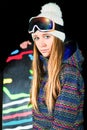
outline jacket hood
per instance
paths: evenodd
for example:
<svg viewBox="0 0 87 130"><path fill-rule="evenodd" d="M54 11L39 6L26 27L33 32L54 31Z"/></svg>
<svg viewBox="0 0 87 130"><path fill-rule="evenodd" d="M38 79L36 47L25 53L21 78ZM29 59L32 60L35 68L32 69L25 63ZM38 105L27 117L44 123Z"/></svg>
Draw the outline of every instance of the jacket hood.
<svg viewBox="0 0 87 130"><path fill-rule="evenodd" d="M63 64L65 64L66 63L76 67L80 70L78 71L82 71L82 65L84 61L84 58L81 51L78 46L77 43L72 42L70 43L65 45L65 50L63 60Z"/></svg>

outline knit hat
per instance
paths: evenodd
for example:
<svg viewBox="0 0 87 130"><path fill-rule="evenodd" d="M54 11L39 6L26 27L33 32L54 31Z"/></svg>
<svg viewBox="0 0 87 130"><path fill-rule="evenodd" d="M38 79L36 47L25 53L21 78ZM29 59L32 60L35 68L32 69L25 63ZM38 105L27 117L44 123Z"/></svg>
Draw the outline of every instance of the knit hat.
<svg viewBox="0 0 87 130"><path fill-rule="evenodd" d="M62 17L62 13L60 7L55 3L50 3L52 2L48 3L42 6L41 10L40 11L41 13L35 17L44 17L48 18L54 22L59 25L64 26L64 22ZM50 31L49 33L57 37L64 42L65 38L65 33L61 31L55 30L54 31Z"/></svg>

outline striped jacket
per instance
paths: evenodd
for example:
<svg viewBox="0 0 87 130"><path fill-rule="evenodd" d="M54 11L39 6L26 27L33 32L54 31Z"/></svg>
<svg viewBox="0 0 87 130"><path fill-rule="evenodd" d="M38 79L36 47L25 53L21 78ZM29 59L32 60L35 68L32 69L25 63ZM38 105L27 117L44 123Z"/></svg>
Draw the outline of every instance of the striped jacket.
<svg viewBox="0 0 87 130"><path fill-rule="evenodd" d="M75 52L70 56L68 58L64 58L63 60L63 64L64 66L60 74L60 80L62 87L62 89L60 95L57 99L56 102L55 107L52 113L48 113L48 111L44 100L45 95L44 94L44 85L46 81L47 78L45 76L44 78L41 85L38 100L39 112L37 112L33 110L33 122L34 120L33 126L33 130L84 130L83 125L84 120L83 115L84 96L84 82L83 78L81 74L82 69L81 66L84 60L84 59L80 50L77 48ZM46 64L47 60L43 58L41 59L45 62L43 63Z"/></svg>

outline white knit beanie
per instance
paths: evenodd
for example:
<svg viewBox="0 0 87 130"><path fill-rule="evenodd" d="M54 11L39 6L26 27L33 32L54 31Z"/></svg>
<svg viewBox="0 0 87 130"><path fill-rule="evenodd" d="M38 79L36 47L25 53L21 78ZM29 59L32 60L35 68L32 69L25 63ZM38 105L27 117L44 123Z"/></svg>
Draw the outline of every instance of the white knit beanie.
<svg viewBox="0 0 87 130"><path fill-rule="evenodd" d="M42 6L41 10L40 11L41 13L35 17L44 17L48 18L54 22L60 25L64 26L64 22L62 16L62 12L60 8L56 3L50 3L52 2L48 3ZM53 30L55 31L50 31L49 33L57 37L63 41L64 43L65 37L65 33L57 30Z"/></svg>

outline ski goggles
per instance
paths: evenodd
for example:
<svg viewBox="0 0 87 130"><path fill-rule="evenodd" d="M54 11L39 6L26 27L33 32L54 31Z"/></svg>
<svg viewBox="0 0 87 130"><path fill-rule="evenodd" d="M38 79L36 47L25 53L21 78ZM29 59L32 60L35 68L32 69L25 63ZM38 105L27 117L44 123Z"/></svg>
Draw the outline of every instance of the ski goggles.
<svg viewBox="0 0 87 130"><path fill-rule="evenodd" d="M29 23L29 27L28 32L30 33L34 33L36 30L37 28L37 30L45 32L46 31L50 31L57 30L63 32L64 32L64 30L63 26L60 25L55 23L51 20L45 17L34 17L30 19Z"/></svg>

